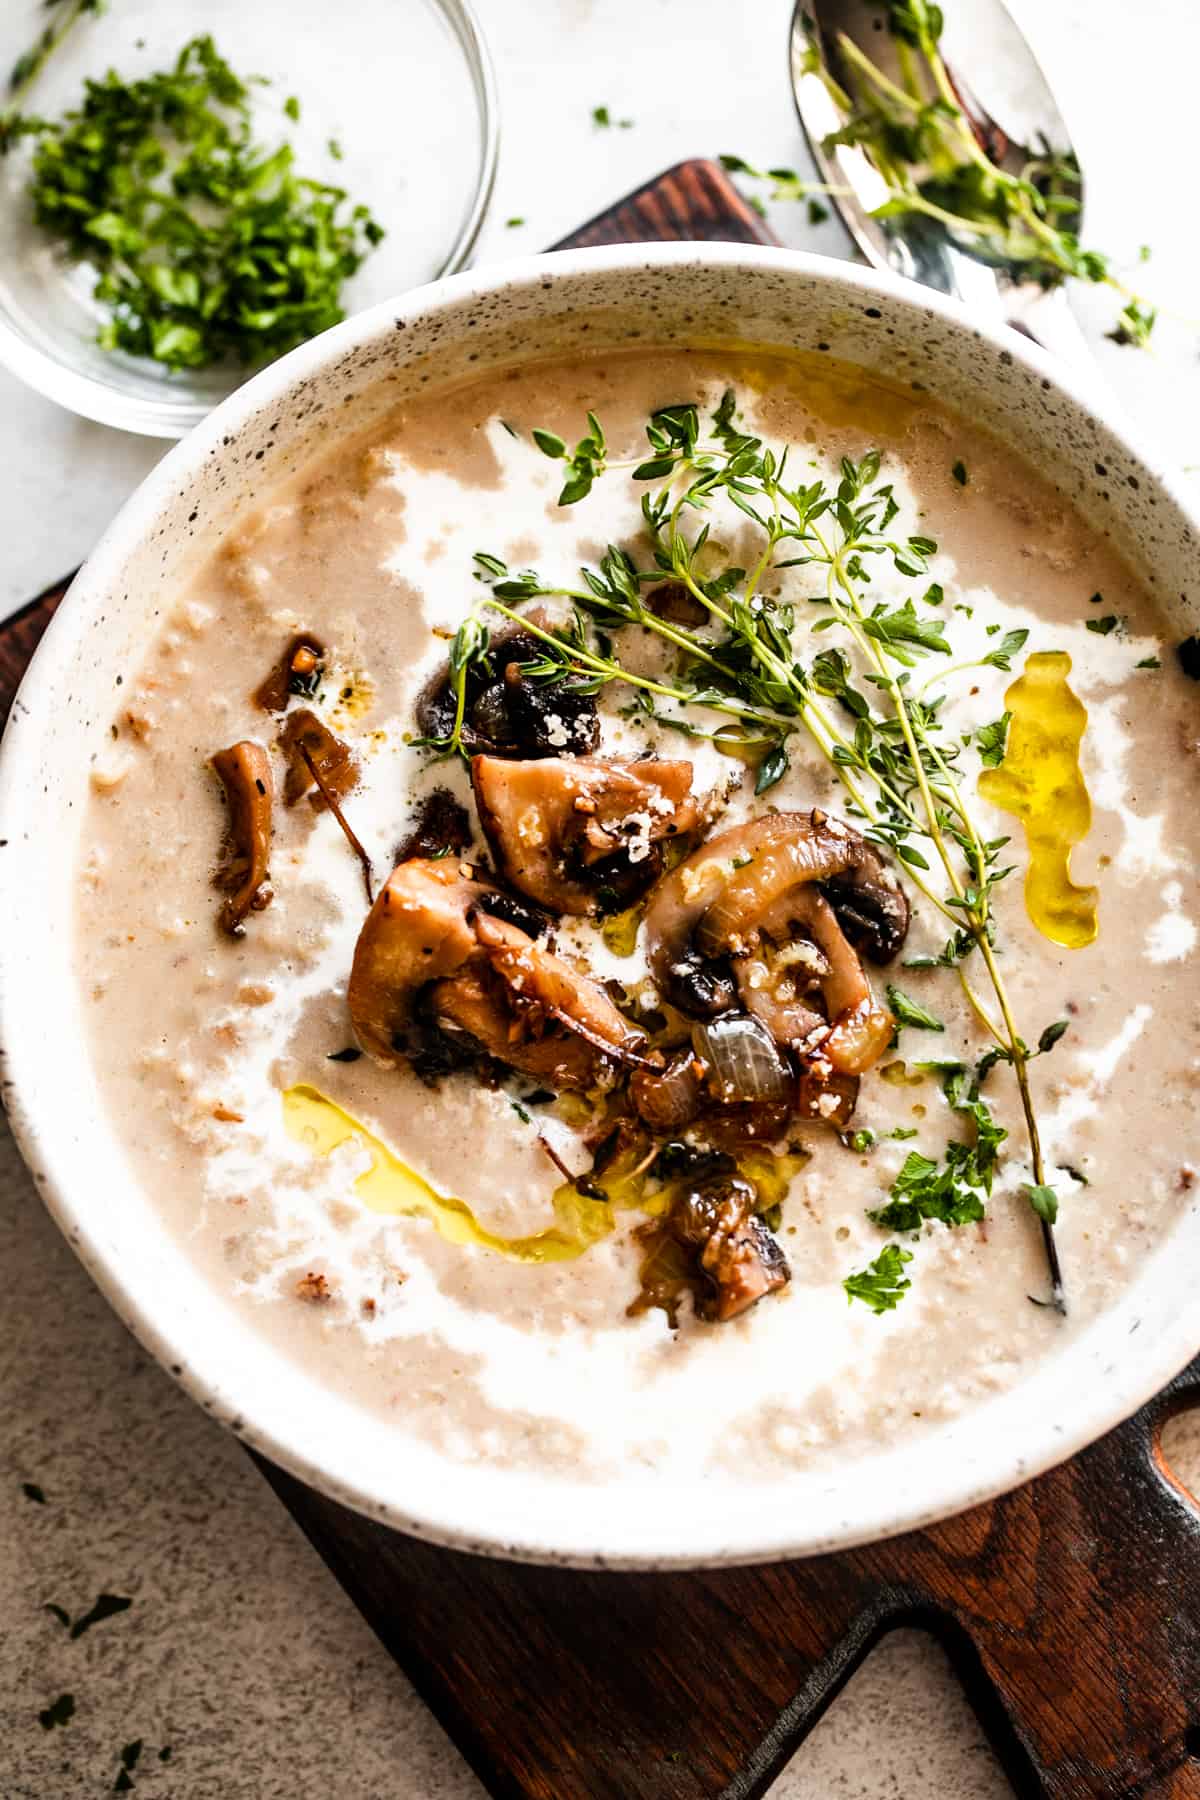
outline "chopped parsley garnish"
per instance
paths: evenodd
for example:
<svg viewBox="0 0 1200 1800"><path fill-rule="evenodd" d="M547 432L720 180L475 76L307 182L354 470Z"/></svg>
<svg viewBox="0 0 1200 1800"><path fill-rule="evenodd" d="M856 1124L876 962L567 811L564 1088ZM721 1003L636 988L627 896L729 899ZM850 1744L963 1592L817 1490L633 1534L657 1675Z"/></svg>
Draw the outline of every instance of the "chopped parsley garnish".
<svg viewBox="0 0 1200 1800"><path fill-rule="evenodd" d="M610 108L606 105L598 105L593 108L591 116L594 125L599 128L606 129L616 126L620 129L628 129L632 127L634 122L631 118L613 119Z"/></svg>
<svg viewBox="0 0 1200 1800"><path fill-rule="evenodd" d="M886 990L889 1007L899 1026L907 1026L937 1032L944 1032L944 1023L916 1001L892 984L888 984Z"/></svg>
<svg viewBox="0 0 1200 1800"><path fill-rule="evenodd" d="M1119 315L1116 325L1107 335L1110 340L1120 345L1131 345L1143 349L1148 343L1157 319L1157 308L1140 302L1136 297L1131 297Z"/></svg>
<svg viewBox="0 0 1200 1800"><path fill-rule="evenodd" d="M883 1248L873 1262L864 1269L845 1278L843 1286L850 1301L857 1299L868 1305L878 1315L896 1308L912 1283L902 1270L912 1259L912 1253L895 1244L889 1244Z"/></svg>
<svg viewBox="0 0 1200 1800"><path fill-rule="evenodd" d="M1085 621L1086 630L1099 635L1108 635L1117 627L1118 619L1116 615L1110 614L1097 618L1090 618Z"/></svg>
<svg viewBox="0 0 1200 1800"><path fill-rule="evenodd" d="M186 43L172 68L129 82L113 71L86 82L82 101L57 121L8 113L0 122L0 151L7 153L23 137L33 140L31 198L34 220L70 257L96 270L93 294L107 315L97 340L106 349L151 358L172 369L203 368L228 359L252 365L272 359L344 318L340 289L384 234L365 206L353 204L344 190L298 174L290 143L269 147L254 141L248 81L235 74L206 33ZM290 119L300 110L293 96L282 107Z"/></svg>
<svg viewBox="0 0 1200 1800"><path fill-rule="evenodd" d="M351 1045L327 1055L326 1060L345 1064L354 1062L360 1059L363 1053L359 1047Z"/></svg>
<svg viewBox="0 0 1200 1800"><path fill-rule="evenodd" d="M507 229L515 229L523 226L526 222L524 216L515 215L506 219L505 224Z"/></svg>
<svg viewBox="0 0 1200 1800"><path fill-rule="evenodd" d="M1152 655L1137 662L1134 668L1141 669L1154 670L1159 669L1163 666L1157 657Z"/></svg>
<svg viewBox="0 0 1200 1800"><path fill-rule="evenodd" d="M967 486L969 478L968 472L964 463L960 460L956 460L951 471L954 481L961 486Z"/></svg>
<svg viewBox="0 0 1200 1800"><path fill-rule="evenodd" d="M830 216L829 209L820 203L817 199L810 197L807 203L807 217L809 225L815 225L825 222Z"/></svg>
<svg viewBox="0 0 1200 1800"><path fill-rule="evenodd" d="M40 1486L30 1481L21 1483L23 1495L32 1502L40 1504L46 1504L46 1496Z"/></svg>
<svg viewBox="0 0 1200 1800"><path fill-rule="evenodd" d="M980 1092L980 1076L959 1063L942 1066L943 1088L949 1106L974 1125L973 1143L950 1141L941 1164L917 1151L910 1151L891 1189L888 1203L867 1213L872 1222L889 1231L917 1231L927 1219L953 1227L982 1220L992 1187L999 1148L1008 1134L994 1119Z"/></svg>

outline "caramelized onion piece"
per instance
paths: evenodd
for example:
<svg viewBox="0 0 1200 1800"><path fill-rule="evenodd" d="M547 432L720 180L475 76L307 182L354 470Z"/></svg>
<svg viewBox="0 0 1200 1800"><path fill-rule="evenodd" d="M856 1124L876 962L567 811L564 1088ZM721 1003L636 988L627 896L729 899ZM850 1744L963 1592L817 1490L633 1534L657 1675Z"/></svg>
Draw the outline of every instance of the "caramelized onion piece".
<svg viewBox="0 0 1200 1800"><path fill-rule="evenodd" d="M288 762L283 795L285 805L291 807L317 786L312 769L306 759L306 754L320 775L323 786L340 799L356 785L359 773L357 760L349 747L341 740L309 709L300 709L288 715L280 737L280 743ZM317 804L325 804L318 793Z"/></svg>
<svg viewBox="0 0 1200 1800"><path fill-rule="evenodd" d="M761 1021L744 1013L728 1013L712 1020L695 1023L692 1034L694 1051L706 1068L705 1086L713 1098L724 1104L786 1105L791 1100L794 1082L790 1065Z"/></svg>
<svg viewBox="0 0 1200 1800"><path fill-rule="evenodd" d="M701 1078L702 1069L690 1047L676 1053L663 1070L639 1069L632 1074L629 1089L630 1101L635 1111L652 1131L668 1134L682 1130L700 1115L707 1102Z"/></svg>
<svg viewBox="0 0 1200 1800"><path fill-rule="evenodd" d="M244 935L244 921L250 912L264 909L273 897L267 880L272 834L273 778L267 749L252 740L244 740L214 754L210 763L222 784L228 808L229 826L224 858L214 878L214 885L226 895L218 914L220 928L234 937Z"/></svg>
<svg viewBox="0 0 1200 1800"><path fill-rule="evenodd" d="M616 891L623 905L633 901L662 871L662 843L696 829L701 811L691 793L692 765L682 760L561 757L516 761L481 754L472 760L472 780L481 823L501 873L518 890L552 910L582 915L595 908L600 890Z"/></svg>

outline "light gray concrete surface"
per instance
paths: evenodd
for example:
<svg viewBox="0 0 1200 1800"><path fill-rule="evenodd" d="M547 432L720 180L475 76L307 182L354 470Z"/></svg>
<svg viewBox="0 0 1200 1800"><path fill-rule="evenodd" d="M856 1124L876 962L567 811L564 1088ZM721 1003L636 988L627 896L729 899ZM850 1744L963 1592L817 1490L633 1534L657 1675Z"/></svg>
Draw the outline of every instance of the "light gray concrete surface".
<svg viewBox="0 0 1200 1800"><path fill-rule="evenodd" d="M123 1745L144 1741L131 1779L150 1800L476 1800L483 1792L241 1452L133 1344L61 1242L6 1141L0 1162L0 1800L67 1800L112 1792ZM790 1L666 0L477 0L496 50L507 113L500 181L481 259L537 248L678 157L733 150L764 165L803 163L782 64ZM1092 296L1079 308L1104 373L1129 410L1185 464L1200 467L1196 235L1177 215L1180 170L1192 159L1192 79L1200 57L1200 9L1171 0L1140 0L1135 31L1123 0L1012 0L1060 93L1089 176L1089 235L1114 253L1168 309L1150 357L1105 343L1112 296ZM915 1633L896 1633L874 1653L780 1779L772 1800L1001 1800L1009 1791L938 1649ZM0 613L12 608L77 561L163 447L74 420L0 374ZM773 211L784 239L838 255L846 243L833 222L812 233L799 209ZM79 1618L103 1591L132 1599L132 1607L72 1640L46 1603ZM1177 1428L1171 1455L1187 1479L1200 1483L1200 1431L1192 1420ZM589 113L601 101L636 122L630 131L596 132ZM65 1692L76 1700L69 1724L44 1730L37 1715ZM44 1505L25 1496L24 1482L44 1490ZM946 0L969 14L977 0Z"/></svg>

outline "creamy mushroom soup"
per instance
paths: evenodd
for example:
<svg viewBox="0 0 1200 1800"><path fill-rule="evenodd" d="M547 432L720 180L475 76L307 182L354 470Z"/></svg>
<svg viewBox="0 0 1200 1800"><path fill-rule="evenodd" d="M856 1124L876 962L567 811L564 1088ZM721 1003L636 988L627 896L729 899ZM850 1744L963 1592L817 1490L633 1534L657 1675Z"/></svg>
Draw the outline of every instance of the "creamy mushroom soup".
<svg viewBox="0 0 1200 1800"><path fill-rule="evenodd" d="M1191 966L1196 944L1197 688L1128 565L1023 463L929 401L816 359L648 351L526 366L423 396L311 468L225 537L117 692L110 739L96 746L80 884L78 960L100 1083L144 1182L232 1304L397 1432L421 1433L451 1454L569 1470L776 1473L912 1434L984 1402L1093 1321L1190 1201L1200 1041Z"/></svg>

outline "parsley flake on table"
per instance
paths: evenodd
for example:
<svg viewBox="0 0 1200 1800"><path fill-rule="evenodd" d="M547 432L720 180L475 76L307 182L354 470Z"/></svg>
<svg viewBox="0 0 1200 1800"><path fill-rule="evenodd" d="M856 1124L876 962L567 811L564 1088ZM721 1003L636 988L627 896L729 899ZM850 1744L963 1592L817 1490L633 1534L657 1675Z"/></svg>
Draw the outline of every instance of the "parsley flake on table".
<svg viewBox="0 0 1200 1800"><path fill-rule="evenodd" d="M172 68L129 82L114 71L87 81L80 104L56 121L10 113L0 120L0 153L8 154L22 139L33 140L30 196L35 221L67 256L96 270L93 294L108 315L97 339L104 349L152 358L172 369L203 368L224 360L264 363L343 319L341 287L385 234L365 206L352 203L344 190L298 174L291 144L268 147L256 142L252 129L251 88L221 56L210 35L199 35L185 45ZM290 119L300 112L294 95L282 107Z"/></svg>
<svg viewBox="0 0 1200 1800"><path fill-rule="evenodd" d="M129 1609L134 1604L130 1597L101 1593L87 1613L81 1615L71 1623L70 1616L64 1608L54 1603L44 1603L44 1610L50 1612L69 1633L71 1640L77 1639L94 1626Z"/></svg>
<svg viewBox="0 0 1200 1800"><path fill-rule="evenodd" d="M75 1699L71 1693L63 1693L48 1706L38 1713L38 1719L44 1731L49 1731L57 1727L64 1727L69 1723L75 1712Z"/></svg>

